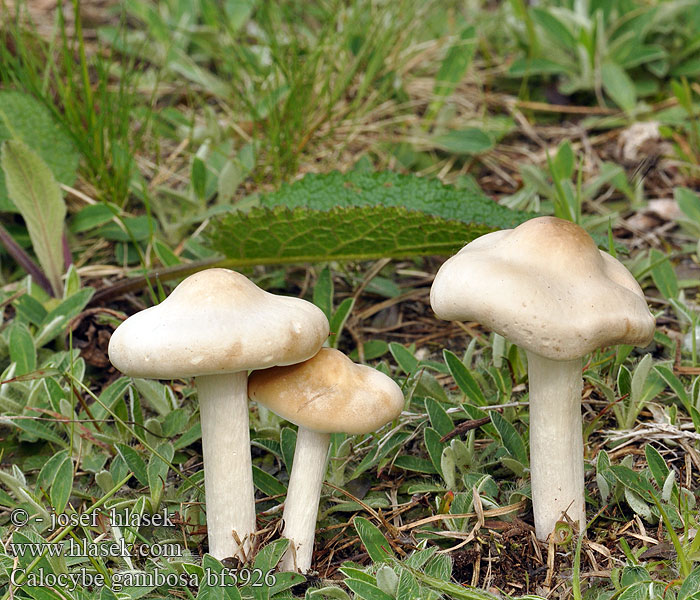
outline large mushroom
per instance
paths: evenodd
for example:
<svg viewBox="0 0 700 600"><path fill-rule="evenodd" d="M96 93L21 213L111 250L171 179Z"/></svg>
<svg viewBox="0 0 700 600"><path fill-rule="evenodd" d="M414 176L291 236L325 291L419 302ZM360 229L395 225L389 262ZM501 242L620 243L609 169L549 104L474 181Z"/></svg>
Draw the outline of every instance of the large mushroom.
<svg viewBox="0 0 700 600"><path fill-rule="evenodd" d="M209 553L218 559L236 556L244 561L251 548L256 518L250 453L247 384L248 370L298 362L308 359L319 350L329 333L329 325L322 311L312 304L297 298L278 296L265 292L236 271L216 268L199 272L183 280L162 303L133 315L117 328L110 340L109 355L112 364L125 374L136 377L165 379L195 377L200 408Z"/></svg>
<svg viewBox="0 0 700 600"><path fill-rule="evenodd" d="M322 348L316 356L300 364L257 371L251 374L248 387L250 397L287 420L299 426L293 464L283 514L284 527L283 535L291 541L290 547L280 562L280 568L305 573L310 570L319 500L326 469L331 433L365 434L376 430L399 415L404 405L403 392L391 378L370 367L356 364L336 349Z"/></svg>
<svg viewBox="0 0 700 600"><path fill-rule="evenodd" d="M532 500L537 538L545 541L565 512L583 530L585 524L584 476L581 408L582 376L582 356L600 347L621 344L647 346L652 340L655 324L638 283L625 267L608 253L599 250L584 229L573 223L553 217L531 219L512 230L499 231L483 236L468 244L439 269L431 290L431 304L437 316L447 320L476 320L527 350L530 410L530 440Z"/></svg>

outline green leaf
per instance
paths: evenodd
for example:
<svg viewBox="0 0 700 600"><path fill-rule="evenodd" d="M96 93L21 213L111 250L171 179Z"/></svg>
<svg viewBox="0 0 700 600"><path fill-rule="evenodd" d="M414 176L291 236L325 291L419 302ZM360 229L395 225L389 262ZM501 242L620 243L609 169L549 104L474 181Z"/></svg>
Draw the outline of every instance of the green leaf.
<svg viewBox="0 0 700 600"><path fill-rule="evenodd" d="M39 102L29 95L11 90L0 90L0 144L5 140L20 140L37 153L49 168L56 180L67 185L73 185L80 156L69 136L53 118L49 111ZM0 168L0 212L17 210L8 197L3 170Z"/></svg>
<svg viewBox="0 0 700 600"><path fill-rule="evenodd" d="M213 574L210 578L205 576L200 577L200 585L196 600L241 600L241 596L235 584L236 583L233 577L227 573L223 575L223 565L209 554L205 554L202 560L202 566L203 572Z"/></svg>
<svg viewBox="0 0 700 600"><path fill-rule="evenodd" d="M402 345L392 341L389 345L389 350L396 361L398 366L408 375L414 372L418 369L419 362L408 349Z"/></svg>
<svg viewBox="0 0 700 600"><path fill-rule="evenodd" d="M289 427L285 427L281 430L280 437L280 441L281 453L288 473L291 473L293 463L293 459L296 445L297 435L296 431Z"/></svg>
<svg viewBox="0 0 700 600"><path fill-rule="evenodd" d="M679 292L679 287L677 278L674 269L667 257L658 250L652 248L649 253L649 257L651 265L651 273L654 283L661 294L667 299L677 299Z"/></svg>
<svg viewBox="0 0 700 600"><path fill-rule="evenodd" d="M287 493L287 488L277 479L253 464L253 480L255 487L256 487L265 494L269 496L273 496Z"/></svg>
<svg viewBox="0 0 700 600"><path fill-rule="evenodd" d="M671 369L663 365L656 365L654 368L656 371L673 391L688 413L690 413L691 403L690 398L687 393L683 384L673 372Z"/></svg>
<svg viewBox="0 0 700 600"><path fill-rule="evenodd" d="M471 155L480 154L491 150L494 146L494 140L486 133L482 130L477 128L470 128L462 130L454 130L444 134L432 138L434 145L443 150L456 154L462 154Z"/></svg>
<svg viewBox="0 0 700 600"><path fill-rule="evenodd" d="M151 493L151 497L154 510L159 503L160 498L169 469L168 462L172 462L174 454L174 448L170 442L166 441L158 445L156 449L157 453L151 454L147 469L147 475L149 488ZM159 457L162 456L168 463Z"/></svg>
<svg viewBox="0 0 700 600"><path fill-rule="evenodd" d="M690 189L682 187L679 187L674 189L674 198L678 204L681 211L693 222L700 225L700 197Z"/></svg>
<svg viewBox="0 0 700 600"><path fill-rule="evenodd" d="M449 370L460 390L464 393L468 400L479 406L484 406L488 404L484 395L478 384L470 372L461 360L452 352L445 349L443 353L444 360Z"/></svg>
<svg viewBox="0 0 700 600"><path fill-rule="evenodd" d="M696 595L700 589L700 566L698 566L686 577L678 591L677 600L690 600L696 598Z"/></svg>
<svg viewBox="0 0 700 600"><path fill-rule="evenodd" d="M69 457L68 453L65 449L64 451L60 451L49 458L44 464L37 478L36 485L37 492L40 490L48 490L51 483L55 480L58 469L65 461Z"/></svg>
<svg viewBox="0 0 700 600"><path fill-rule="evenodd" d="M42 158L20 140L10 140L3 143L0 153L0 163L6 179L7 192L25 221L34 251L52 287L55 296L61 296L63 288L61 278L63 271L63 259L62 236L66 207L59 187L53 174Z"/></svg>
<svg viewBox="0 0 700 600"><path fill-rule="evenodd" d="M554 169L555 171L554 176L559 179L570 179L573 174L575 162L575 159L572 147L569 141L565 141L560 147L553 162Z"/></svg>
<svg viewBox="0 0 700 600"><path fill-rule="evenodd" d="M424 439L427 450L432 463L438 473L443 477L442 468L442 458L443 444L440 440L441 436L436 430L430 427L426 427L424 431Z"/></svg>
<svg viewBox="0 0 700 600"><path fill-rule="evenodd" d="M651 500L651 496L655 496L655 492L652 486L637 472L623 465L613 465L608 468L613 474L617 480L621 482L624 486L634 492L644 500Z"/></svg>
<svg viewBox="0 0 700 600"><path fill-rule="evenodd" d="M510 210L495 203L484 195L469 189L461 189L443 184L437 179L396 173L389 171L376 172L354 171L343 173L337 171L325 174L308 174L300 180L291 184L283 184L278 191L261 197L260 206L271 208L281 206L327 211L337 207L385 207L404 208L410 211L418 211L448 220L458 220L468 224L481 224L491 229L511 228L536 215Z"/></svg>
<svg viewBox="0 0 700 600"><path fill-rule="evenodd" d="M442 436L443 436L451 432L454 428L453 421L441 404L432 398L429 397L425 399L425 403L432 427Z"/></svg>
<svg viewBox="0 0 700 600"><path fill-rule="evenodd" d="M63 513L71 494L73 483L73 464L70 457L66 456L58 468L50 492L51 503L56 513Z"/></svg>
<svg viewBox="0 0 700 600"><path fill-rule="evenodd" d="M344 584L352 591L356 594L356 596L365 600L394 600L394 597L388 594L375 585L367 582L355 579L346 579Z"/></svg>
<svg viewBox="0 0 700 600"><path fill-rule="evenodd" d="M649 444L645 444L645 454L649 468L659 488L663 488L664 485L669 472L669 469L660 453L655 448Z"/></svg>
<svg viewBox="0 0 700 600"><path fill-rule="evenodd" d="M567 67L561 64L545 58L538 58L528 59L522 58L514 61L508 71L509 76L518 78L532 75L561 74L569 72Z"/></svg>
<svg viewBox="0 0 700 600"><path fill-rule="evenodd" d="M455 253L468 242L493 230L484 225L445 220L419 212L397 207L336 208L326 212L300 208L292 210L281 207L272 210L258 208L246 213L238 212L226 215L214 225L208 237L212 248L228 257L227 265L237 267L259 265L316 262L331 260L372 260L383 257L398 258L430 254L450 255Z"/></svg>
<svg viewBox="0 0 700 600"><path fill-rule="evenodd" d="M355 298L350 296L342 301L329 321L330 329L329 346L333 348L337 347L339 336L342 331L349 316L354 306Z"/></svg>
<svg viewBox="0 0 700 600"><path fill-rule="evenodd" d="M25 324L18 321L14 321L10 329L9 336L9 346L10 360L16 364L15 376L23 375L36 370L37 366L36 350L32 336L29 330Z"/></svg>
<svg viewBox="0 0 700 600"><path fill-rule="evenodd" d="M432 121L444 103L446 97L452 94L466 73L472 61L476 45L476 32L474 26L466 26L448 50L436 77L433 93L434 99L429 106L426 115L427 121Z"/></svg>
<svg viewBox="0 0 700 600"><path fill-rule="evenodd" d="M525 443L512 424L509 422L497 412L493 411L489 413L493 425L497 430L504 446L511 456L525 466L528 466L528 455Z"/></svg>
<svg viewBox="0 0 700 600"><path fill-rule="evenodd" d="M602 67L601 72L603 87L605 91L619 107L626 111L630 111L636 106L637 100L636 90L633 82L624 69L615 63L609 62L605 62Z"/></svg>
<svg viewBox="0 0 700 600"><path fill-rule="evenodd" d="M106 223L112 220L119 211L115 204L112 210L106 203L100 203L92 205L87 205L74 215L69 226L70 231L74 233L78 233L89 230Z"/></svg>
<svg viewBox="0 0 700 600"><path fill-rule="evenodd" d="M149 485L147 469L146 465L140 455L131 447L125 444L117 443L115 446L118 452L141 485L145 486Z"/></svg>
<svg viewBox="0 0 700 600"><path fill-rule="evenodd" d="M476 237L497 229L513 227L535 215L510 210L473 191L443 185L438 180L388 172L373 173L354 171L346 174L335 172L323 175L311 174L292 184L285 184L276 192L261 197L259 206L247 212L239 211L225 215L215 222L208 235L213 249L224 254L232 266L337 260L358 260L385 257L402 257L429 254L451 254Z"/></svg>
<svg viewBox="0 0 700 600"><path fill-rule="evenodd" d="M356 517L353 522L354 526L357 531L359 536L371 559L375 562L381 562L395 556L389 543L378 528L365 518L360 517Z"/></svg>
<svg viewBox="0 0 700 600"><path fill-rule="evenodd" d="M313 301L316 306L322 310L329 322L332 315L334 288L329 266L325 266L321 271L313 291Z"/></svg>
<svg viewBox="0 0 700 600"><path fill-rule="evenodd" d="M277 565L287 549L289 545L289 540L285 539L279 539L268 544L257 553L253 567L261 569L264 572L272 571Z"/></svg>
<svg viewBox="0 0 700 600"><path fill-rule="evenodd" d="M577 42L572 34L563 22L558 19L552 14L551 9L546 9L534 7L531 11L532 18L542 29L545 33L560 43L558 50L562 52L571 52L576 50Z"/></svg>
<svg viewBox="0 0 700 600"><path fill-rule="evenodd" d="M396 467L411 471L432 474L438 473L431 461L410 455L399 455L395 460L393 464Z"/></svg>

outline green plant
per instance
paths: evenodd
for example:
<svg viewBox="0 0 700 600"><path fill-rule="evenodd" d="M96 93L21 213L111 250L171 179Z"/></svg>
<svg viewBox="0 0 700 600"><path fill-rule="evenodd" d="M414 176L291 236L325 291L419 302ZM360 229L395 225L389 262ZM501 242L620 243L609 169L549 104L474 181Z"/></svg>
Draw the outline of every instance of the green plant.
<svg viewBox="0 0 700 600"><path fill-rule="evenodd" d="M700 21L700 11L683 0L651 4L637 0L627 0L615 4L592 1L581 4L567 1L557 1L526 8L527 17L513 28L526 54L513 61L508 74L513 77L557 76L560 93L571 95L579 91L594 92L600 105L605 105L604 93L619 107L629 113L635 112L638 99L653 95L659 89L659 81L671 75L694 72L698 63L698 37L691 24Z"/></svg>

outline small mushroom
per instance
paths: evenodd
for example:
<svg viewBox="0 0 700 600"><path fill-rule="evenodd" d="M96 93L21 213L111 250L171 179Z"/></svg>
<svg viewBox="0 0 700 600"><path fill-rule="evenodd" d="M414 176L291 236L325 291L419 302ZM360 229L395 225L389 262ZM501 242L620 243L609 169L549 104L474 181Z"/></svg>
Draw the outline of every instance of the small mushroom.
<svg viewBox="0 0 700 600"><path fill-rule="evenodd" d="M319 500L327 464L327 457L331 433L365 434L376 430L399 415L404 405L403 392L390 377L370 367L356 364L336 349L322 348L317 355L303 363L285 367L277 367L252 373L249 380L249 396L285 419L299 426L292 470L283 514L284 528L283 535L292 541L290 547L280 563L280 568L305 573L310 570Z"/></svg>
<svg viewBox="0 0 700 600"><path fill-rule="evenodd" d="M599 250L584 229L573 223L553 217L531 219L513 230L498 231L476 239L443 264L436 276L431 291L431 304L437 316L447 320L475 320L490 328L526 350L528 359L530 414L530 439L532 499L537 538L545 541L565 512L583 531L585 524L584 475L581 407L582 377L582 356L600 347L619 344L646 346L652 341L655 324L638 283L625 267L608 253Z"/></svg>
<svg viewBox="0 0 700 600"><path fill-rule="evenodd" d="M328 336L329 325L322 311L309 302L296 298L277 296L263 291L241 274L227 269L209 269L195 274L182 281L162 303L133 315L117 328L110 340L109 355L112 364L125 374L135 377L166 379L194 377L199 397L201 423L209 552L218 559L235 556L244 560L251 549L256 517L250 450L247 393L247 372L251 369L290 364L306 360L316 353ZM244 543L242 549L235 539Z"/></svg>

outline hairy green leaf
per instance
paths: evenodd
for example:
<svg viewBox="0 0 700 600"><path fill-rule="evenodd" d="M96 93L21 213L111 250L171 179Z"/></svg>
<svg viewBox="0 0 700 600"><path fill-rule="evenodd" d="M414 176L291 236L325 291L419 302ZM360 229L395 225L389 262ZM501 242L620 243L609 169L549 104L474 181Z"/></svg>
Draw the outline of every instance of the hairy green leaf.
<svg viewBox="0 0 700 600"><path fill-rule="evenodd" d="M510 228L532 217L531 213L515 212L496 204L484 196L444 185L437 180L388 172L370 173L356 171L345 174L335 172L323 175L308 175L296 183L283 185L278 191L262 197L259 206L246 213L241 211L225 215L214 226L208 237L214 249L226 255L232 266L320 261L325 260L363 260L384 257L394 258L430 254L452 254L474 238L497 229Z"/></svg>
<svg viewBox="0 0 700 600"><path fill-rule="evenodd" d="M33 248L56 296L61 296L63 288L61 278L63 271L63 261L62 236L66 207L59 187L53 174L41 157L20 140L11 140L3 142L0 154L0 164L5 175L8 194L24 218Z"/></svg>
<svg viewBox="0 0 700 600"><path fill-rule="evenodd" d="M266 207L286 206L290 208L305 207L311 209L328 211L336 207L377 206L403 208L469 224L479 224L491 229L511 228L536 215L511 210L496 204L484 195L442 184L439 180L413 175L405 175L389 171L375 172L354 171L342 173L336 171L326 174L307 174L303 179L291 184L285 184L277 191L261 198L260 205Z"/></svg>
<svg viewBox="0 0 700 600"><path fill-rule="evenodd" d="M54 120L48 110L31 96L16 91L4 90L0 92L0 143L6 140L20 140L35 151L48 166L54 176L59 182L69 185L73 184L80 156L69 136ZM16 211L17 209L8 198L4 174L0 170L0 211Z"/></svg>
<svg viewBox="0 0 700 600"><path fill-rule="evenodd" d="M212 247L227 256L232 266L310 262L329 260L370 260L383 257L394 258L430 254L452 255L469 241L492 230L482 225L469 225L456 221L447 221L418 212L395 207L336 208L326 212L301 208L290 210L283 207L272 209L255 209L248 213L236 213L228 215L221 220L210 235Z"/></svg>

